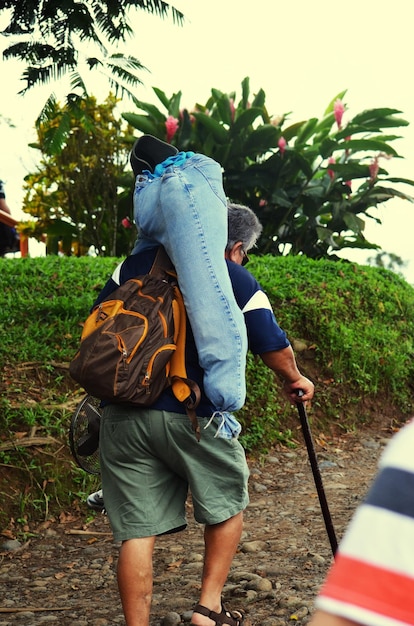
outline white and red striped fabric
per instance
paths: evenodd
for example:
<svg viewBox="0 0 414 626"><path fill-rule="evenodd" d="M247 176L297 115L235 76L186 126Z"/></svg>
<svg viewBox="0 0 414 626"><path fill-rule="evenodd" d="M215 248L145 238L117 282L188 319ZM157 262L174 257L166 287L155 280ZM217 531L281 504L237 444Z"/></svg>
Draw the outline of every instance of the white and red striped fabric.
<svg viewBox="0 0 414 626"><path fill-rule="evenodd" d="M414 626L414 422L410 422L394 436L381 457L378 474L365 500L359 507L340 545L335 562L316 601L316 608L368 626Z"/></svg>

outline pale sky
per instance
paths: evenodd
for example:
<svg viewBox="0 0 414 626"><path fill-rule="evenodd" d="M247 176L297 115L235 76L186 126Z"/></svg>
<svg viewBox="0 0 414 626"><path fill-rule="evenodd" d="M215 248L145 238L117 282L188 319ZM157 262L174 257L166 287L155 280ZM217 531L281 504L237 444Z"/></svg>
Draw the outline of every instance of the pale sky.
<svg viewBox="0 0 414 626"><path fill-rule="evenodd" d="M248 3L237 0L175 0L174 5L183 11L187 19L183 28L138 11L134 19L135 35L126 48L151 70L141 74L145 85L136 91L138 99L158 102L150 87L156 86L169 94L182 90L182 105L190 108L197 102L205 103L213 87L225 92L236 91L236 100L241 97L241 81L248 75L252 93L264 88L268 112L275 115L291 112L289 122L296 122L313 116L321 117L330 101L341 91L347 89L345 100L351 116L365 109L384 106L399 109L411 126L399 130L403 138L393 144L403 158L381 163L392 175L414 179L414 97L411 77L414 58L414 39L412 35L414 4L411 0L396 0L392 3L352 0L343 3L325 0L291 0L287 3L276 0L257 0ZM37 155L27 144L35 138L34 121L52 87L35 90L24 98L16 95L22 85L19 79L23 67L11 62L0 61L2 92L0 114L13 122L16 128L9 128L0 117L1 138L0 177L5 181L8 204L17 218L28 218L21 210L23 176L35 168ZM410 262L404 273L408 281L414 283L414 204L393 199L380 209L371 209L371 213L383 221L380 227L371 220L366 225L366 237ZM110 90L103 81L97 81L88 87L102 101ZM363 263L369 253L344 252L343 256ZM123 112L137 111L130 101L124 100L118 108ZM65 85L52 85L56 95L62 99L67 92ZM401 188L414 196L414 186ZM0 37L0 47L5 48L9 42ZM0 17L0 30L6 21Z"/></svg>

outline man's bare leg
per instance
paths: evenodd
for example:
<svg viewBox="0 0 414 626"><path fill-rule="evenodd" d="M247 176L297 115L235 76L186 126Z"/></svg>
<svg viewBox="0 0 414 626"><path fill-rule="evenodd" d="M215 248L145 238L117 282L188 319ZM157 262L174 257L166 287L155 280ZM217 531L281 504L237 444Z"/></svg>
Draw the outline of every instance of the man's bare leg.
<svg viewBox="0 0 414 626"><path fill-rule="evenodd" d="M153 580L152 559L155 537L134 538L123 542L120 551L117 572L119 591L123 608L125 619L127 626L149 626L149 619L151 604Z"/></svg>
<svg viewBox="0 0 414 626"><path fill-rule="evenodd" d="M205 548L204 568L203 569L201 594L199 603L211 610L220 613L222 609L221 602L222 590L227 579L231 564L241 536L243 525L243 511L238 514L221 523L214 525L206 526L204 534ZM214 622L207 617L195 612L192 617L192 624L199 626L213 626Z"/></svg>

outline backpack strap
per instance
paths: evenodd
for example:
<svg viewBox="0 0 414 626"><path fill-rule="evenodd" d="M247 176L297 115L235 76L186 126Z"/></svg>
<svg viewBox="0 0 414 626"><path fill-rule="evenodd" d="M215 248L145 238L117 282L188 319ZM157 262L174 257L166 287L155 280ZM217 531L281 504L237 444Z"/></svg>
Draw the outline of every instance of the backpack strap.
<svg viewBox="0 0 414 626"><path fill-rule="evenodd" d="M200 401L201 395L199 386L192 380L174 375L171 378L174 395L179 399L178 394L179 396L178 390L184 393L185 397L184 400L181 400L185 407L188 416L190 420L198 442L200 441L201 433L199 424L196 413L196 409Z"/></svg>
<svg viewBox="0 0 414 626"><path fill-rule="evenodd" d="M167 253L163 246L159 246L154 260L150 270L149 274L153 275L157 275L163 277L165 273L173 273L176 277L175 269L170 258Z"/></svg>
<svg viewBox="0 0 414 626"><path fill-rule="evenodd" d="M177 330L175 339L177 347L171 358L170 365L170 375L172 390L176 398L184 404L186 411L196 435L197 441L200 441L200 427L197 418L196 409L200 401L201 395L200 389L197 383L187 378L185 363L186 321L186 312L184 303L181 292L176 284L174 286L175 294L176 298L173 304L173 312L176 322L175 326ZM158 250L149 274L164 277L166 273L176 277L175 269L164 247L160 246Z"/></svg>
<svg viewBox="0 0 414 626"><path fill-rule="evenodd" d="M178 318L178 333L175 339L177 348L171 357L170 366L170 375L172 382L172 390L176 398L184 404L187 413L190 419L198 441L200 440L200 429L195 410L200 402L201 394L199 386L193 381L187 378L187 374L185 364L186 322L186 312L182 295L177 286L175 290L176 299L174 303L177 308L173 307L173 312Z"/></svg>

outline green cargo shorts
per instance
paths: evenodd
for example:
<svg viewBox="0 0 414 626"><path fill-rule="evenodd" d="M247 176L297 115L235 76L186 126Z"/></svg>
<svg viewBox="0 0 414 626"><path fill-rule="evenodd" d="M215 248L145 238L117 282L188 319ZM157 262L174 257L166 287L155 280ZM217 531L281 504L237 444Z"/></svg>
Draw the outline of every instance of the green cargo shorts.
<svg viewBox="0 0 414 626"><path fill-rule="evenodd" d="M119 405L107 405L103 411L100 434L100 446L102 485L105 503L115 540L120 541L141 537L158 535L183 529L186 525L186 500L190 491L196 522L211 525L227 520L246 508L248 501L248 482L249 472L243 448L237 439L213 438L217 428L212 425L204 430L210 418L200 418L201 442L197 441L188 416L156 410Z"/></svg>

